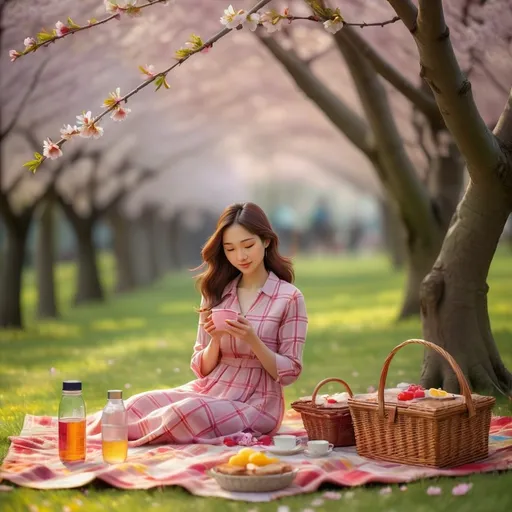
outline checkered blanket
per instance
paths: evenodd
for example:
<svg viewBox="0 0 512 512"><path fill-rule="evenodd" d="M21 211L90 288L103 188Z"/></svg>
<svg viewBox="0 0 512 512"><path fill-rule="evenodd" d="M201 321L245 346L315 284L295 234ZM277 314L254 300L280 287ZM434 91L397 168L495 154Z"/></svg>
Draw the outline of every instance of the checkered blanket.
<svg viewBox="0 0 512 512"><path fill-rule="evenodd" d="M0 477L19 485L40 489L72 488L82 486L97 478L115 487L126 489L146 489L158 486L178 485L199 496L210 496L247 501L269 501L283 496L314 492L323 482L343 486L359 486L372 482L399 483L437 476L460 476L476 473L512 469L512 417L493 417L490 430L490 454L485 460L451 469L441 470L374 461L358 456L354 447L336 449L327 457L312 460L301 454L283 458L299 469L297 476L292 486L279 491L268 493L235 493L222 490L214 480L207 475L207 470L227 460L243 443L263 447L269 440L264 438L257 440L246 437L225 441L224 445L210 445L204 444L147 446L130 448L127 463L110 466L103 463L100 441L88 441L86 462L70 467L65 467L58 458L57 418L27 415L20 435L12 437L9 452L0 470ZM293 411L288 411L280 432L305 437L305 432L299 415Z"/></svg>

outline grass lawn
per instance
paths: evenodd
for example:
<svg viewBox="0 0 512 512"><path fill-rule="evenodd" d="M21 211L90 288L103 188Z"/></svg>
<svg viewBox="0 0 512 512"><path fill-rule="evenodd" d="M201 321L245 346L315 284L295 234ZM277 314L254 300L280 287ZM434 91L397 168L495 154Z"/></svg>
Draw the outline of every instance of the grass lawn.
<svg viewBox="0 0 512 512"><path fill-rule="evenodd" d="M121 297L110 296L107 303L70 308L75 272L73 265L61 265L58 270L58 276L62 318L57 321L36 322L34 318L36 296L33 274L25 275L23 296L27 326L24 332L0 331L0 461L8 450L7 436L19 433L25 413L57 415L62 380L76 378L84 381L84 392L89 412L104 407L106 389L123 388L126 396L150 389L176 386L193 378L189 363L196 332L197 295L189 274L172 275L152 287ZM391 349L406 338L421 337L420 322L414 319L397 325L394 320L401 298L403 276L392 272L383 257L367 259L300 260L296 265L297 283L306 297L310 322L302 375L298 382L285 389L288 404L302 394L310 394L318 381L330 375L347 379L356 393L377 384L382 363ZM0 510L20 512L35 504L39 511L62 511L65 506L74 511L148 510L243 511L247 510L274 511L281 505L287 505L292 512L312 508L311 503L322 492L261 504L253 504L195 497L180 488L167 488L149 491L122 491L94 483L85 490L39 491L19 488L0 494ZM479 475L470 478L430 480L411 484L406 492L400 492L396 486L389 497L379 496L379 486L353 489L339 501L326 501L314 510L339 511L342 507L355 511L493 511L512 511L512 472L503 474ZM506 365L512 369L512 256L504 250L496 259L491 270L489 304L495 336ZM421 347L412 346L400 351L391 365L388 382L417 381L422 353ZM464 497L453 497L450 490L456 483L473 481L473 489ZM105 285L110 290L113 273L112 260L103 257L101 264ZM512 404L500 399L495 414L512 415ZM441 496L427 496L425 490L430 485L438 485L444 489Z"/></svg>

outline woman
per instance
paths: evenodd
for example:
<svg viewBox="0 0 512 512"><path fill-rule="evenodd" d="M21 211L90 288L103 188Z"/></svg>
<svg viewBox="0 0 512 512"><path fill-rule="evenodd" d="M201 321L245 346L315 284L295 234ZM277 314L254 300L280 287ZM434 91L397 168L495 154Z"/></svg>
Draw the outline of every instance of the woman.
<svg viewBox="0 0 512 512"><path fill-rule="evenodd" d="M152 391L133 396L127 402L130 447L151 443L221 443L224 437L249 432L256 436L275 433L280 427L284 412L283 386L293 383L301 373L303 348L307 329L307 315L302 294L292 283L294 276L291 262L278 254L278 239L262 209L252 203L230 205L220 217L216 230L202 250L204 272L197 278L202 295L198 332L190 367L198 379L174 389ZM224 332L215 330L211 315L211 308L230 308L240 313Z"/></svg>

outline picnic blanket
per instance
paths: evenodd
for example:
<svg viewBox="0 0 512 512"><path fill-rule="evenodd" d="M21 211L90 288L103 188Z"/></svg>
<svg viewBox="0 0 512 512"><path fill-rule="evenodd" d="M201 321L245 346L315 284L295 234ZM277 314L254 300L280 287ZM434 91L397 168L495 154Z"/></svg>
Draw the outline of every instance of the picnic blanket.
<svg viewBox="0 0 512 512"><path fill-rule="evenodd" d="M299 469L294 483L286 489L269 493L232 493L224 490L205 472L218 464L224 462L244 444L264 448L269 439L261 438L257 440L250 436L237 439L227 439L223 445L196 444L192 445L165 445L130 448L127 463L110 466L102 462L101 441L88 441L86 461L69 467L63 466L58 457L57 419L52 417L41 417L26 415L21 435L11 437L11 445L7 456L0 470L0 477L18 485L40 489L55 489L81 487L97 478L115 487L126 489L146 489L159 486L182 486L194 495L248 501L269 501L280 497L316 491L322 483L328 483L341 486L360 486L371 482L392 483L403 483L425 478L441 476L463 476L469 474L512 469L512 417L493 417L490 430L490 453L486 459L452 469L435 469L375 461L358 456L355 447L337 448L325 458L311 459L302 454L282 458ZM293 410L287 412L280 432L306 438L300 415Z"/></svg>

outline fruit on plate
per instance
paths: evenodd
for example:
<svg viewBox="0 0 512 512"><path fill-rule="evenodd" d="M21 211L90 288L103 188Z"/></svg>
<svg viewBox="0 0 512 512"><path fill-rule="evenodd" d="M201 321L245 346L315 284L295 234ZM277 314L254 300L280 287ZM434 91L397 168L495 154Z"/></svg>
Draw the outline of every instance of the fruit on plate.
<svg viewBox="0 0 512 512"><path fill-rule="evenodd" d="M279 462L279 459L275 458L268 457L265 453L249 448L243 448L236 454L230 457L228 464L232 466L240 466L244 467L249 463L253 464L257 466L263 466Z"/></svg>
<svg viewBox="0 0 512 512"><path fill-rule="evenodd" d="M446 397L450 394L449 393L441 389L431 388L428 391L429 395L432 397L441 398Z"/></svg>

